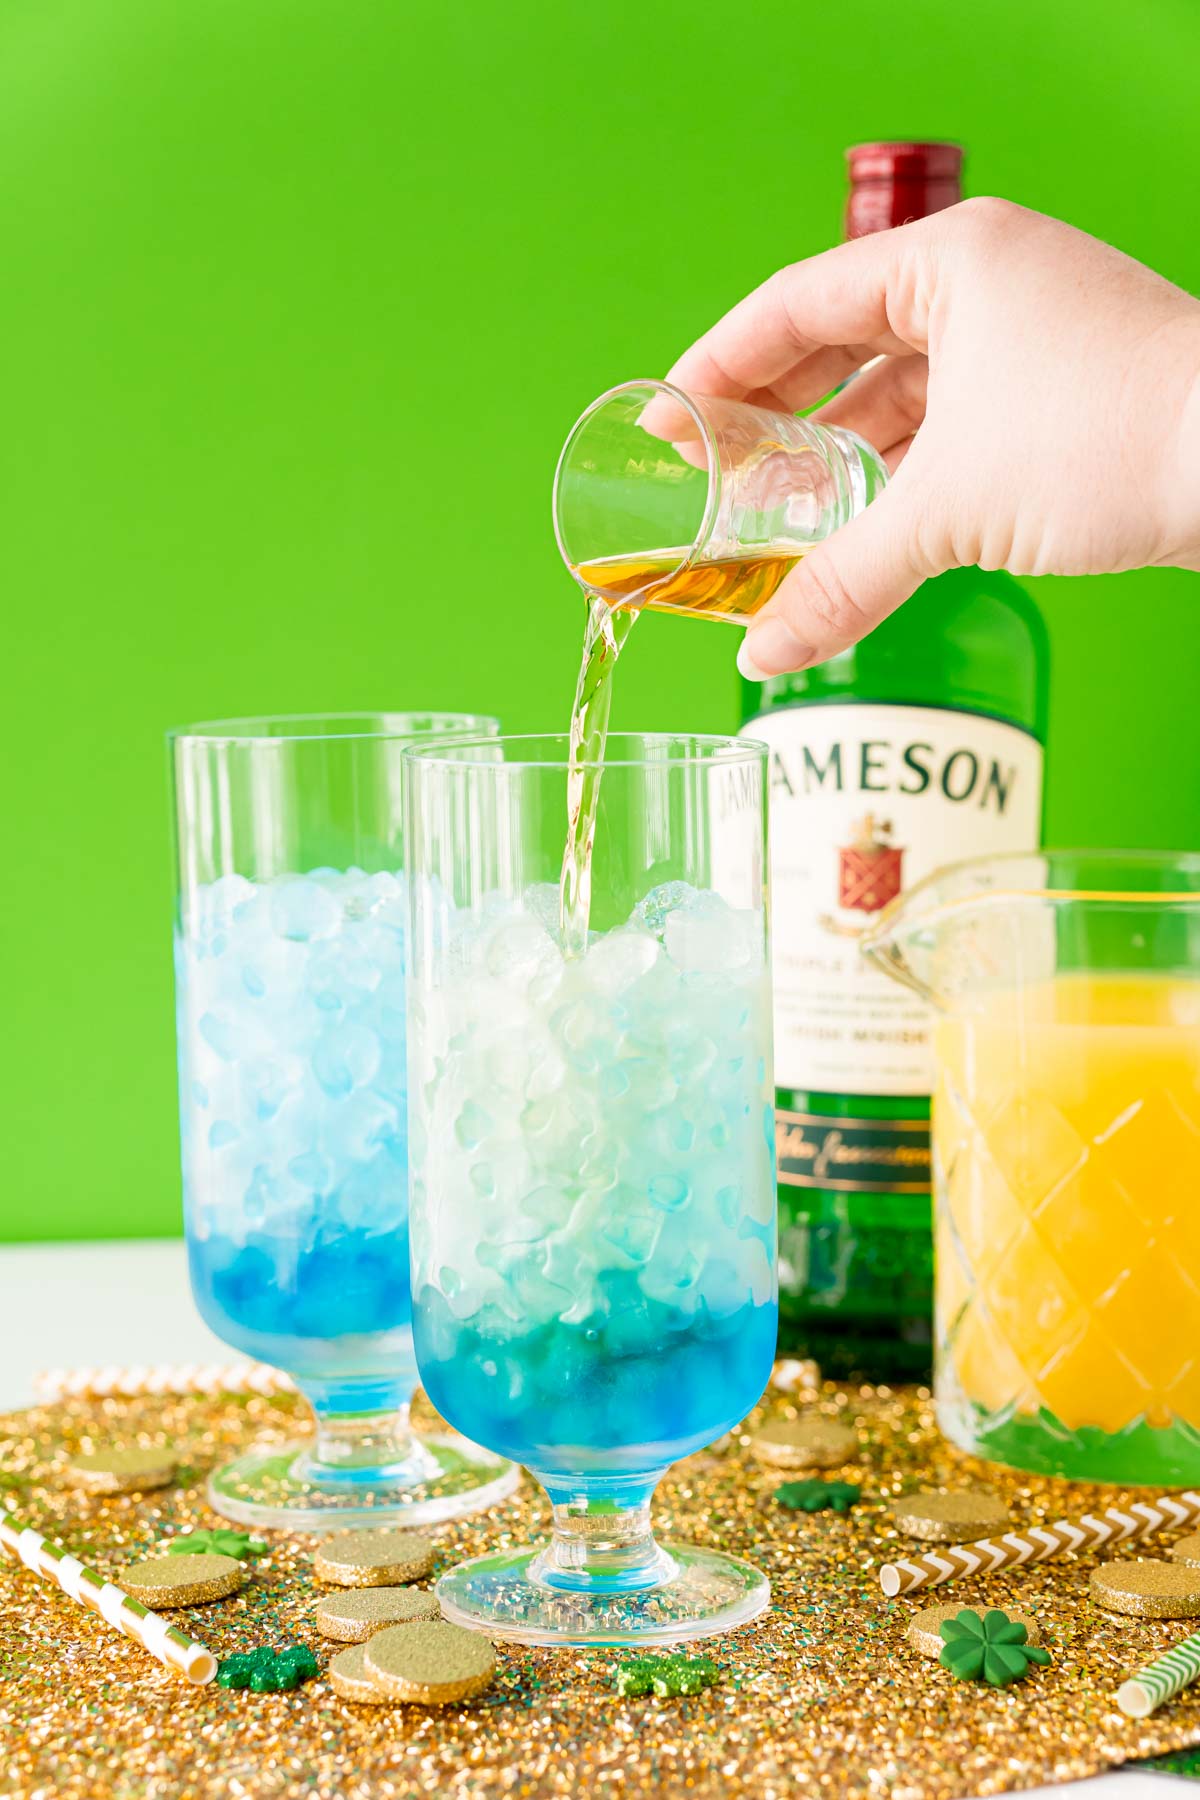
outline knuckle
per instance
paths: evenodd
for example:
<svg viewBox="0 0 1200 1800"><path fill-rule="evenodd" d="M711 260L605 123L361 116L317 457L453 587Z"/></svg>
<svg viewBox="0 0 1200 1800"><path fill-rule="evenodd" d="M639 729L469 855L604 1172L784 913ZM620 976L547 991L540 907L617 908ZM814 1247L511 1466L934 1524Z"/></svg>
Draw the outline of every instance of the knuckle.
<svg viewBox="0 0 1200 1800"><path fill-rule="evenodd" d="M860 635L868 623L867 616L850 591L835 564L828 558L812 559L802 565L804 577L794 610L802 610L806 622L815 620L822 628L827 639L836 640Z"/></svg>
<svg viewBox="0 0 1200 1800"><path fill-rule="evenodd" d="M967 229L971 235L990 239L1008 237L1026 215L1026 209L1011 201L994 195L974 196L957 204L941 216L956 230Z"/></svg>

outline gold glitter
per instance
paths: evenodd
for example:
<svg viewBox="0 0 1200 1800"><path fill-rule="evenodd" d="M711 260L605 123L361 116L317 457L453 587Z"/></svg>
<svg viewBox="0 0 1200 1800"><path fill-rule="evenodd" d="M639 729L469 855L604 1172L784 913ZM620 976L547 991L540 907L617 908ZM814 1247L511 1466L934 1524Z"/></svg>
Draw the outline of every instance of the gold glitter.
<svg viewBox="0 0 1200 1800"><path fill-rule="evenodd" d="M443 1620L431 1623L394 1626L373 1635L364 1647L364 1665L367 1675L398 1699L433 1706L456 1703L480 1693L490 1684L496 1668L496 1654L488 1638Z"/></svg>
<svg viewBox="0 0 1200 1800"><path fill-rule="evenodd" d="M969 1490L959 1490L946 1493L922 1493L906 1494L892 1503L891 1512L897 1528L906 1535L924 1541L957 1543L985 1537L1010 1521L1009 1508L993 1495Z"/></svg>
<svg viewBox="0 0 1200 1800"><path fill-rule="evenodd" d="M859 1450L857 1433L851 1428L830 1420L801 1418L797 1420L778 1419L765 1424L751 1439L751 1450L760 1461L782 1468L831 1468L857 1458Z"/></svg>
<svg viewBox="0 0 1200 1800"><path fill-rule="evenodd" d="M118 1585L134 1599L155 1610L176 1608L205 1603L228 1597L246 1584L246 1572L238 1559L214 1553L197 1553L186 1557L166 1556L142 1560L120 1571Z"/></svg>
<svg viewBox="0 0 1200 1800"><path fill-rule="evenodd" d="M1099 1604L1110 1610L1141 1617L1180 1618L1200 1615L1200 1571L1175 1563L1147 1559L1133 1562L1110 1562L1093 1569L1090 1580L1092 1594Z"/></svg>
<svg viewBox="0 0 1200 1800"><path fill-rule="evenodd" d="M928 1393L827 1384L804 1414L843 1419L860 1433L865 1500L846 1515L788 1513L771 1499L780 1477L749 1456L748 1441L764 1417L796 1416L794 1399L774 1392L719 1455L708 1450L680 1464L660 1485L653 1510L661 1536L726 1548L765 1569L774 1585L771 1611L742 1630L697 1647L721 1666L722 1683L686 1700L622 1699L611 1692L614 1655L498 1646L494 1686L471 1706L441 1710L354 1705L315 1680L290 1693L251 1695L211 1685L193 1691L134 1643L13 1562L0 1561L0 1723L6 1792L64 1800L140 1795L157 1800L467 1800L483 1794L525 1800L805 1800L951 1800L1085 1777L1113 1764L1200 1744L1200 1683L1141 1721L1123 1717L1113 1699L1123 1681L1179 1641L1180 1625L1146 1618L1111 1619L1090 1598L1087 1579L1098 1553L1071 1555L960 1584L972 1601L1035 1615L1055 1661L1047 1676L987 1695L907 1653L903 1633L912 1614L958 1589L886 1601L875 1566L906 1548L882 1502L914 1488L992 1487L1022 1521L1042 1523L1144 1498L1147 1494L1007 1472L955 1452L937 1435ZM293 1439L304 1414L294 1398L170 1396L69 1400L0 1418L0 1489L26 1522L111 1578L177 1530L221 1525L203 1499L208 1471L252 1441ZM327 1661L312 1615L323 1594L312 1573L317 1536L274 1535L250 1585L225 1602L172 1616L221 1655L306 1641ZM64 1488L61 1471L69 1455L110 1442L170 1442L187 1482L158 1494L99 1498ZM439 1565L546 1537L551 1522L546 1498L530 1483L497 1509L438 1528ZM436 1421L423 1400L414 1415L427 1428Z"/></svg>
<svg viewBox="0 0 1200 1800"><path fill-rule="evenodd" d="M435 1561L436 1549L431 1540L410 1532L386 1529L362 1529L335 1534L322 1542L315 1558L314 1571L320 1580L348 1587L381 1586L418 1579L429 1573Z"/></svg>
<svg viewBox="0 0 1200 1800"><path fill-rule="evenodd" d="M989 1609L988 1605L965 1605L961 1603L948 1603L929 1607L916 1614L909 1622L905 1636L910 1646L921 1654L931 1658L938 1658L944 1645L940 1632L940 1625L946 1620L956 1618L961 1611L970 1610L982 1619ZM1040 1635L1036 1620L1019 1610L1004 1608L1010 1620L1026 1625L1027 1641L1031 1646L1040 1644Z"/></svg>
<svg viewBox="0 0 1200 1800"><path fill-rule="evenodd" d="M166 1449L133 1447L122 1449L108 1449L80 1454L72 1459L66 1470L66 1481L77 1487L96 1493L146 1492L167 1486L175 1479L176 1465L173 1456Z"/></svg>
<svg viewBox="0 0 1200 1800"><path fill-rule="evenodd" d="M1194 1533L1179 1540L1169 1548L1168 1554L1174 1561L1191 1566L1200 1567L1200 1533Z"/></svg>
<svg viewBox="0 0 1200 1800"><path fill-rule="evenodd" d="M326 1672L326 1680L334 1692L344 1699L357 1703L376 1704L396 1704L396 1698L383 1690L367 1673L364 1660L364 1645L356 1644L334 1656Z"/></svg>
<svg viewBox="0 0 1200 1800"><path fill-rule="evenodd" d="M338 1642L362 1643L384 1626L409 1622L437 1620L441 1615L435 1594L414 1588L374 1587L325 1596L316 1609L315 1623L322 1636Z"/></svg>

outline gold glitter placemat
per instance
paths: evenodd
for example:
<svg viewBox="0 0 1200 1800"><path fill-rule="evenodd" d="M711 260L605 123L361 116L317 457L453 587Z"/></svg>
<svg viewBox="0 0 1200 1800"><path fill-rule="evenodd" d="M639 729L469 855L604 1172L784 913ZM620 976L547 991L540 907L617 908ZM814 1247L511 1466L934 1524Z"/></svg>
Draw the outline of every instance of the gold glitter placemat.
<svg viewBox="0 0 1200 1800"><path fill-rule="evenodd" d="M407 1796L656 1796L663 1800L781 1800L796 1793L943 1800L1083 1777L1111 1764L1200 1744L1200 1686L1141 1723L1123 1718L1113 1699L1121 1679L1185 1634L1187 1623L1108 1618L1087 1591L1093 1557L1070 1558L887 1602L873 1569L899 1542L881 1502L915 1486L981 1484L995 1489L1025 1524L1112 1502L1115 1491L1005 1474L952 1452L935 1433L927 1394L825 1387L820 1410L855 1421L867 1441L863 1462L838 1473L863 1481L864 1502L847 1515L789 1513L771 1499L780 1478L748 1456L748 1431L678 1467L659 1490L659 1531L745 1554L769 1572L775 1596L771 1614L738 1633L695 1646L721 1664L722 1684L686 1700L618 1699L611 1684L619 1650L587 1653L500 1646L497 1684L476 1702L439 1712L354 1706L317 1681L279 1695L192 1687L18 1565L0 1561L0 1793L79 1800L407 1800ZM286 1434L298 1415L292 1400L170 1398L66 1402L0 1418L0 1494L34 1527L110 1576L184 1524L216 1524L201 1498L207 1469L255 1436ZM1036 1614L1054 1665L1003 1691L960 1682L903 1644L912 1613L944 1597L1012 1606ZM313 1538L277 1536L238 1596L172 1615L221 1657L262 1642L306 1641L324 1666L342 1646L321 1641L314 1627ZM180 1486L140 1497L92 1498L66 1486L61 1475L69 1454L111 1443L169 1444L181 1459ZM545 1533L548 1509L531 1483L493 1513L436 1530L441 1563ZM794 1417L795 1407L773 1400L765 1411Z"/></svg>

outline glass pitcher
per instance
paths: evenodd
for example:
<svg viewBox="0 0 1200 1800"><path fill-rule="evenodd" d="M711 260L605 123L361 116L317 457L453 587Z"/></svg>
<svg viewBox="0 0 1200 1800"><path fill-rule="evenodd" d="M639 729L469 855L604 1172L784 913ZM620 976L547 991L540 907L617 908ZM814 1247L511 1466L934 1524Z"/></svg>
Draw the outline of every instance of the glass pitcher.
<svg viewBox="0 0 1200 1800"><path fill-rule="evenodd" d="M1026 1470L1098 1481L1169 1485L1200 1481L1200 855L1053 851L964 862L933 874L885 909L862 943L867 958L935 1006L933 1136L936 1258L935 1377L939 1423L949 1438L968 1451Z"/></svg>

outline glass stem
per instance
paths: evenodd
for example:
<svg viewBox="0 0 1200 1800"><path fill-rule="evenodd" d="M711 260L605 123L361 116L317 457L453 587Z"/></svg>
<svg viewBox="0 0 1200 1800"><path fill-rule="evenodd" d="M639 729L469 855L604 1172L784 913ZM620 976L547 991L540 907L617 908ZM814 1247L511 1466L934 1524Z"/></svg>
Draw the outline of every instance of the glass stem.
<svg viewBox="0 0 1200 1800"><path fill-rule="evenodd" d="M314 1413L317 1437L304 1458L304 1477L319 1485L347 1484L362 1487L374 1483L421 1482L436 1465L410 1431L410 1400L397 1400L389 1406L355 1407L343 1388L334 1395L306 1383L304 1393Z"/></svg>
<svg viewBox="0 0 1200 1800"><path fill-rule="evenodd" d="M651 1497L664 1470L649 1477L607 1478L597 1490L578 1478L538 1477L551 1499L553 1511L552 1540L529 1564L529 1579L559 1590L596 1593L634 1591L662 1585L676 1573L676 1562L655 1540L650 1521Z"/></svg>

